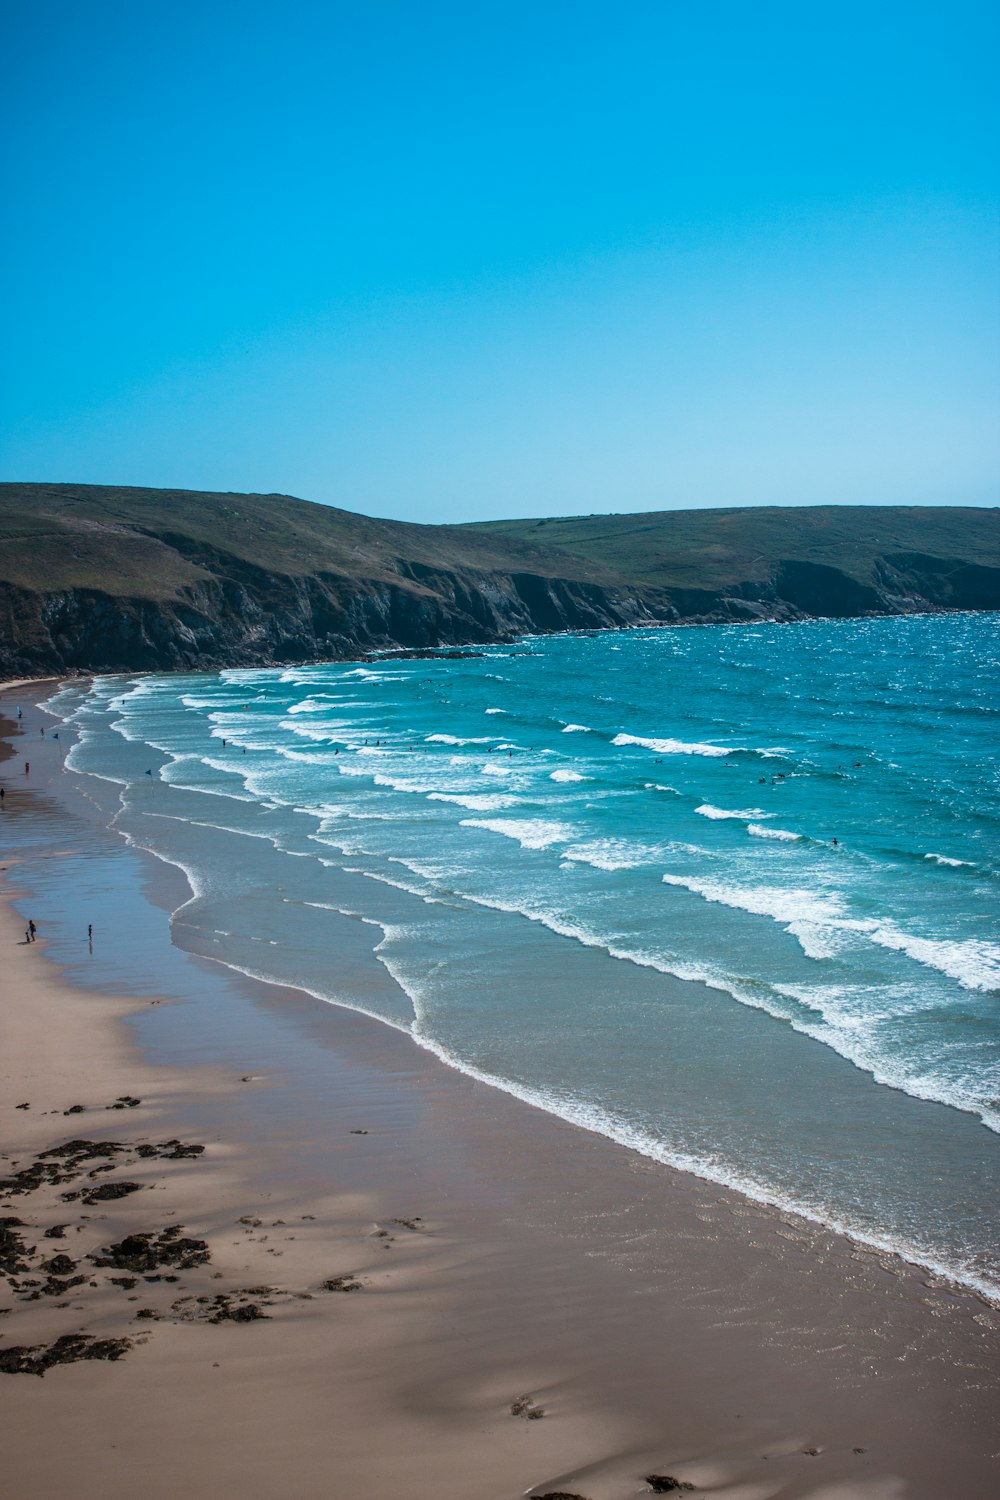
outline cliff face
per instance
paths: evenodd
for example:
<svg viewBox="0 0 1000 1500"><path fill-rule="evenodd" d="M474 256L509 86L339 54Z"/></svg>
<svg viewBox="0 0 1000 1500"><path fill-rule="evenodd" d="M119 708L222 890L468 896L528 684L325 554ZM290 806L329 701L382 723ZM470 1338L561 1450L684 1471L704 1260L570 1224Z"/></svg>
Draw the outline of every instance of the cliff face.
<svg viewBox="0 0 1000 1500"><path fill-rule="evenodd" d="M761 620L784 622L813 618L852 618L881 615L1000 610L1000 568L916 554L894 554L875 559L875 579L867 584L830 565L791 559L780 560L767 581L746 580L714 590L674 586L667 591L679 621L713 623Z"/></svg>
<svg viewBox="0 0 1000 1500"><path fill-rule="evenodd" d="M0 583L0 675L30 675L92 672L196 670L222 666L262 666L304 661L354 658L370 650L492 643L529 633L631 626L669 617L624 591L607 592L591 584L519 574L437 574L417 589L374 580L346 581L321 575L299 578L261 573L257 578L228 578L188 585L179 598L164 601L108 594L81 588L39 593Z"/></svg>
<svg viewBox="0 0 1000 1500"><path fill-rule="evenodd" d="M1000 608L1000 539L996 513L888 510L684 513L455 528L375 521L280 496L233 496L66 486L0 485L0 675L204 669L352 658L373 650L486 644L533 633L689 622L703 623ZM920 539L942 550L919 550Z"/></svg>

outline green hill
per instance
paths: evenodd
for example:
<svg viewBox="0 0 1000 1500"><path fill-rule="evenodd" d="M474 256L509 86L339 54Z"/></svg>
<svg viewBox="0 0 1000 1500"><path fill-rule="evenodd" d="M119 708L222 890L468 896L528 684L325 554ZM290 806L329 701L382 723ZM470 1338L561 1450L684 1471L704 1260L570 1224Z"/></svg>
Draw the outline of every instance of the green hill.
<svg viewBox="0 0 1000 1500"><path fill-rule="evenodd" d="M513 542L533 542L559 548L596 561L636 581L663 588L721 589L740 581L767 581L778 558L836 568L864 585L877 582L879 561L887 555L920 553L938 559L954 559L1000 569L1000 510L950 507L869 507L823 506L738 508L473 523L465 531Z"/></svg>
<svg viewBox="0 0 1000 1500"><path fill-rule="evenodd" d="M1000 512L986 509L845 507L732 509L427 526L374 519L288 497L70 485L0 484L0 671L9 675L73 671L164 670L341 658L392 648L423 649L507 640L531 632L674 623L1000 608Z"/></svg>

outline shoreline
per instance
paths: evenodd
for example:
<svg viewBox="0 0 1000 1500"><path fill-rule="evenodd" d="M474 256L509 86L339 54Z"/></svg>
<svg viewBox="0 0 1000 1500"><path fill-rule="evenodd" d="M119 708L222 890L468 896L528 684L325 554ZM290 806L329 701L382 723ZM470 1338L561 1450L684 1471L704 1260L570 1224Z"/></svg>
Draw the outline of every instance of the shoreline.
<svg viewBox="0 0 1000 1500"><path fill-rule="evenodd" d="M710 1157L698 1160L662 1146L653 1136L644 1137L612 1116L603 1115L596 1124L587 1118L587 1109L561 1105L539 1091L457 1059L435 1041L361 1002L357 993L340 998L291 980L299 992L317 1003L335 1007L397 1031L447 1068L578 1130L591 1134L665 1169L714 1187L762 1210L791 1217L822 1232L835 1234L862 1251L896 1259L914 1273L947 1282L957 1293L976 1297L989 1307L1000 1310L1000 1286L995 1279L985 1280L968 1267L935 1257L927 1248L856 1225L822 1205L804 1203L753 1176L715 1168ZM906 1101L915 1100L974 1119L977 1125L991 1128L973 1110L937 1097L915 1093L855 1062L849 1053L837 1052L864 1077ZM186 894L166 913L170 921L197 893L186 865L137 843L136 851L156 868L179 874ZM255 973L233 959L214 954L206 959L253 983L281 987L281 982ZM697 998L698 989L727 994L731 992L707 979L684 978L672 976L680 986ZM72 771L72 775L86 777L86 773ZM132 847L131 837L122 835Z"/></svg>
<svg viewBox="0 0 1000 1500"><path fill-rule="evenodd" d="M150 1028L156 1000L89 996L55 974L42 948L17 943L19 925L2 929L15 951L21 1052L37 1051L42 1013L58 1017L34 1077L55 1108L80 1069L67 1062L66 1049L100 1037L94 1051L112 1064L101 1097L129 1093L145 1102L97 1121L99 1135L114 1125L169 1130L208 1148L196 1165L165 1169L167 1195L187 1234L205 1237L227 1296L242 1285L226 1265L223 1242L242 1217L258 1217L263 1182L287 1203L270 1247L246 1225L236 1231L253 1279L275 1277L274 1237L301 1271L254 1326L194 1326L172 1309L168 1288L142 1289L144 1303L160 1298L140 1327L151 1336L118 1361L50 1370L44 1380L0 1375L17 1417L12 1473L27 1485L33 1455L21 1431L68 1423L88 1453L103 1452L93 1490L73 1480L73 1493L127 1494L135 1465L157 1460L107 1453L107 1424L89 1394L97 1388L130 1402L131 1370L142 1370L142 1389L165 1389L179 1409L173 1433L198 1450L200 1468L182 1470L190 1495L279 1493L298 1498L331 1493L313 1463L343 1475L334 1492L347 1497L397 1492L459 1500L572 1489L590 1500L623 1500L648 1491L644 1475L663 1472L699 1486L767 1485L752 1494L942 1494L943 1482L969 1496L992 1494L997 1480L996 1396L999 1323L974 1294L927 1284L913 1267L597 1137L442 1064L434 1055L364 1014L226 975L234 1004L254 1005L287 1038L290 1016L302 1034L289 1040L279 1068L244 1085L236 1067L159 1061ZM225 1474L231 1449L218 1435L234 1416L211 1383L217 1364L237 1363L241 1392L273 1439L276 1358L283 1383L316 1417L314 1381L348 1405L365 1389L357 1430L329 1433L320 1417L306 1458L284 1451L282 1469L255 1451L263 1443L240 1425L267 1477L260 1489ZM79 1121L14 1111L6 1078L5 1117L19 1156L64 1139L94 1119L88 1102ZM132 1337L133 1310L100 1282L90 1326ZM55 1327L54 1312L41 1298L0 1319L0 1349L24 1342L14 1327L25 1320ZM185 996L166 995L155 1024L184 1010L192 1053L203 1021ZM362 1278L357 1298L317 1291L323 1271ZM337 1181L335 1198L306 1230L283 1231ZM509 1406L529 1391L546 1420L525 1422ZM131 1198L117 1203L102 1234L135 1221ZM420 1374L410 1385L398 1375L400 1342ZM2 1211L38 1220L31 1196ZM59 1496L72 1470L31 1493ZM6 872L30 888L31 860ZM173 1492L177 1465L148 1491ZM374 1432L401 1454L370 1451ZM37 787L16 798L30 818ZM228 1230L206 1206L226 1202ZM181 1399L179 1370L200 1401ZM124 1015L139 1017L124 1048ZM60 756L51 793L62 801ZM80 1414L98 1424L88 1439Z"/></svg>

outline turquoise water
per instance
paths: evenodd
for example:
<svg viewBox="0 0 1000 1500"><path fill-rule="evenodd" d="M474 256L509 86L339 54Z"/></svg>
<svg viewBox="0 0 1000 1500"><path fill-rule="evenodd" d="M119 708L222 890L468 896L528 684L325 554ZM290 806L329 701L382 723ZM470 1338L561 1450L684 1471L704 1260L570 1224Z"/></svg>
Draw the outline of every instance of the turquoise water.
<svg viewBox="0 0 1000 1500"><path fill-rule="evenodd" d="M185 871L193 894L172 918L174 943L259 977L291 983L404 1028L450 1063L652 1156L835 1225L988 1290L1000 1287L996 1206L1000 1199L1000 941L1000 796L995 758L1000 617L993 615L660 630L536 639L463 660L436 659L178 676L106 678L62 689L49 704L81 731L69 765L118 785L120 833ZM381 967L352 982L373 947Z"/></svg>

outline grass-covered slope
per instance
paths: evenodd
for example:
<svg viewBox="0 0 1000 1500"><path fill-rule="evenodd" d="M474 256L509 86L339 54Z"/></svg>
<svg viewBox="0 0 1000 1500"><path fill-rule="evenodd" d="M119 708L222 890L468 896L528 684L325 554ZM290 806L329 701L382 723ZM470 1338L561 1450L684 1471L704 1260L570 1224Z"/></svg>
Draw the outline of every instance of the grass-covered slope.
<svg viewBox="0 0 1000 1500"><path fill-rule="evenodd" d="M531 542L564 549L593 560L633 580L658 587L715 590L740 582L763 582L771 577L776 563L785 559L834 568L865 585L876 583L880 559L911 553L1000 569L1000 510L983 508L820 506L695 510L478 523L463 528L469 532L507 542Z"/></svg>
<svg viewBox="0 0 1000 1500"><path fill-rule="evenodd" d="M796 619L810 616L1000 608L1000 512L991 509L838 507L671 512L432 527L373 519L289 497L70 485L0 484L0 673L177 669L339 658L396 646L418 648L504 640L528 632L698 620Z"/></svg>
<svg viewBox="0 0 1000 1500"><path fill-rule="evenodd" d="M468 527L433 527L375 519L287 496L92 486L0 483L0 578L30 589L95 588L111 594L137 594L151 598L172 598L185 585L208 576L203 560L222 556L248 566L295 577L326 573L347 578L398 579L401 565L450 570L460 566L493 571L525 566L545 576L559 576L566 562L534 537L524 541L480 534ZM576 565L585 578L607 579L607 569L579 558Z"/></svg>
<svg viewBox="0 0 1000 1500"><path fill-rule="evenodd" d="M0 484L0 673L194 668L348 657L372 648L420 647L495 641L529 631L619 625L650 617L644 604L601 565L529 543L474 534L463 528L424 526L372 519L286 496L228 494L68 485Z"/></svg>

